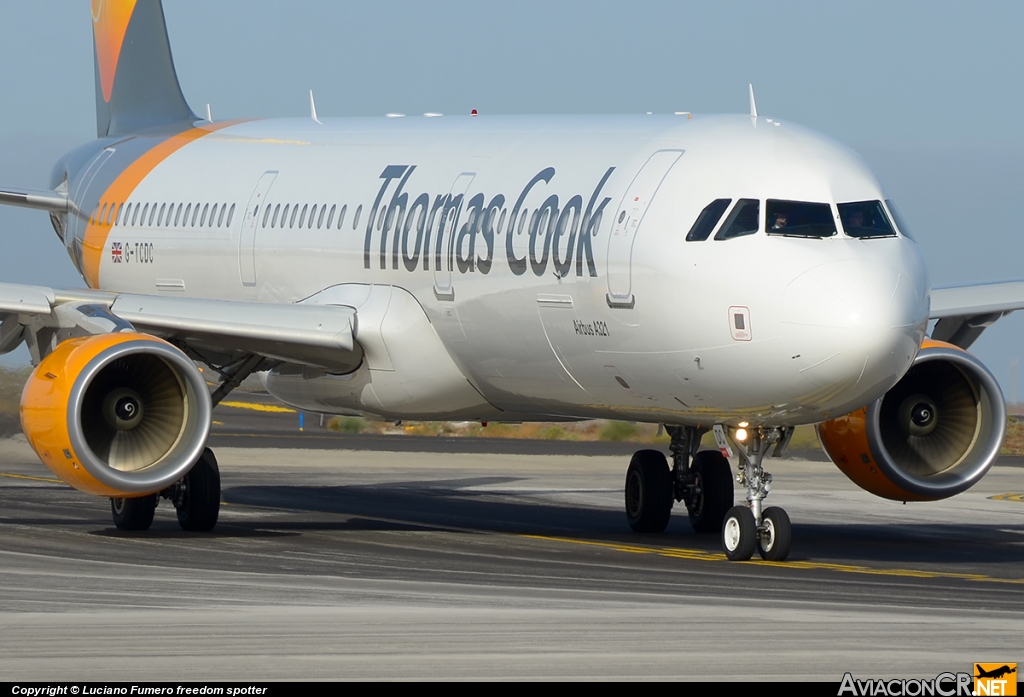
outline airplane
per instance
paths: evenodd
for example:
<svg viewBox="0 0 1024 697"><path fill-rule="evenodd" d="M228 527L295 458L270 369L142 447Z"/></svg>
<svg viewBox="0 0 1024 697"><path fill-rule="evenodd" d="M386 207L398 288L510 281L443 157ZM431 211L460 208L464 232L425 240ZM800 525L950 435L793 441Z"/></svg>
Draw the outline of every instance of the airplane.
<svg viewBox="0 0 1024 697"><path fill-rule="evenodd" d="M210 531L219 519L220 477L215 455L207 446L213 408L246 378L257 373L273 396L297 409L399 420L555 421L618 419L662 424L671 438L669 450L639 449L627 466L624 493L627 522L638 533L664 532L675 503L683 503L694 531L719 534L729 560L786 560L793 529L786 510L764 505L772 483L764 458L784 455L796 425L815 424L827 455L858 487L895 501L933 501L961 493L979 481L997 458L1006 432L1006 407L996 379L967 349L988 325L1024 305L1024 281L931 288L922 252L871 170L856 153L820 133L759 115L750 88L750 115L458 116L320 118L311 92L309 117L217 122L195 115L180 90L160 0L92 0L97 136L55 163L50 190L0 188L0 202L45 211L88 288L68 290L0 283L0 353L27 344L35 368L21 398L22 431L44 464L74 489L110 499L113 522L121 530L148 530L161 497L172 502L183 530ZM208 365L219 377L212 391L196 363ZM719 448L701 451L701 438L711 430ZM735 475L727 456L739 454Z"/></svg>
<svg viewBox="0 0 1024 697"><path fill-rule="evenodd" d="M980 666L976 665L976 678L993 678L997 679L1009 674L1017 672L1016 667L1011 667L1008 665L1004 665L998 668L988 671L980 668Z"/></svg>

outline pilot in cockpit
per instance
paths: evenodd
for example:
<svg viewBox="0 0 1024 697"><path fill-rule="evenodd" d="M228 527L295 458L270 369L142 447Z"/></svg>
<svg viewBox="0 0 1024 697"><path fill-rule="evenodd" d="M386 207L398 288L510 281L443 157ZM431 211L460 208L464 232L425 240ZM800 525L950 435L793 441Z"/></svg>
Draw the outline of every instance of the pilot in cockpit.
<svg viewBox="0 0 1024 697"><path fill-rule="evenodd" d="M846 221L844 223L844 227L848 229L853 228L865 227L864 219L865 220L863 209L855 208L848 214Z"/></svg>
<svg viewBox="0 0 1024 697"><path fill-rule="evenodd" d="M774 222L772 226L772 230L780 230L786 227L788 218L786 212L780 211L775 214L774 218Z"/></svg>

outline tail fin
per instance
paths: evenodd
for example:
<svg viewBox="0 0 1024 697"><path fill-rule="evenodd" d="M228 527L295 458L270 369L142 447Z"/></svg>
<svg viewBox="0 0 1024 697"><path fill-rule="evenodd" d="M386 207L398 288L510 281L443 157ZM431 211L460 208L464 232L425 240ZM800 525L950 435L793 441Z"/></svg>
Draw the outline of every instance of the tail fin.
<svg viewBox="0 0 1024 697"><path fill-rule="evenodd" d="M180 123L185 124L198 120L184 99L173 64L161 0L91 0L93 22L97 117L97 132L99 137L123 135L158 126Z"/></svg>

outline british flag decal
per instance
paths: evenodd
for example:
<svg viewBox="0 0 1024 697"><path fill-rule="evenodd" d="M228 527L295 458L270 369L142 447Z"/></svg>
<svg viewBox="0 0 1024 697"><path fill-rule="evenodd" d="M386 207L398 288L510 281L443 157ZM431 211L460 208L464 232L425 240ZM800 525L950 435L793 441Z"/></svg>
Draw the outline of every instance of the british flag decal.
<svg viewBox="0 0 1024 697"><path fill-rule="evenodd" d="M112 242L111 247L111 256L113 263L122 263L123 257L122 242Z"/></svg>

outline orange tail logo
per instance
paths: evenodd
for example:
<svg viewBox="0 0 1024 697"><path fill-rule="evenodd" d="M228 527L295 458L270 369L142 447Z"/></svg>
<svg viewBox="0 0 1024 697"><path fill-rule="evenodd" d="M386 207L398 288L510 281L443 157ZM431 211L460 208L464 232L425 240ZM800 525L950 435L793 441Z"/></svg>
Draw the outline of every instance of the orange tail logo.
<svg viewBox="0 0 1024 697"><path fill-rule="evenodd" d="M104 100L109 103L111 96L119 58L126 31L134 10L137 0L91 0L96 52Z"/></svg>

